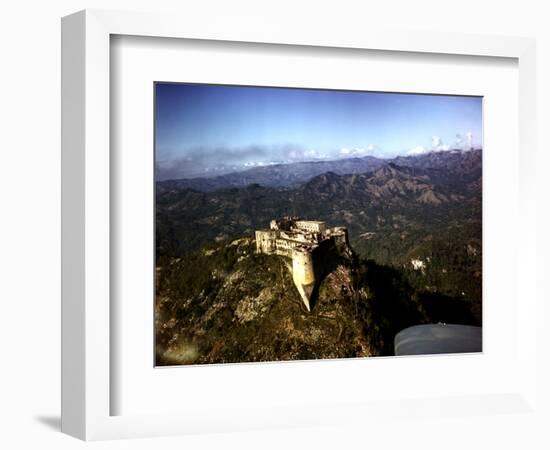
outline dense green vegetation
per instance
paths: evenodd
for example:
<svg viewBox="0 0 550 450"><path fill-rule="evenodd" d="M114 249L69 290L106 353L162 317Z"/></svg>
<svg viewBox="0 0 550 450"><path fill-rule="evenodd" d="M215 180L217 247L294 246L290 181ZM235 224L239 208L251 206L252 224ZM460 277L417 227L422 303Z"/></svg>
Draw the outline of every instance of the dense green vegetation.
<svg viewBox="0 0 550 450"><path fill-rule="evenodd" d="M223 243L179 259L162 258L158 272L157 295L157 360L158 364L239 362L365 356L357 351L357 341L366 346L359 323L349 314L350 308L340 301L328 284L323 285L320 299L313 313L307 312L292 282L291 275L282 258L256 254L254 242L250 239L241 239L233 243ZM186 352L181 349L193 348L193 352Z"/></svg>
<svg viewBox="0 0 550 450"><path fill-rule="evenodd" d="M255 254L253 239L244 239L218 244L181 258L160 258L158 271L156 315L157 343L157 364L208 363L355 357L393 354L393 337L403 328L417 324L438 322L479 324L465 300L416 289L402 271L357 257L336 260L332 272L321 282L316 304L312 312L306 311L292 282L290 273L281 257Z"/></svg>

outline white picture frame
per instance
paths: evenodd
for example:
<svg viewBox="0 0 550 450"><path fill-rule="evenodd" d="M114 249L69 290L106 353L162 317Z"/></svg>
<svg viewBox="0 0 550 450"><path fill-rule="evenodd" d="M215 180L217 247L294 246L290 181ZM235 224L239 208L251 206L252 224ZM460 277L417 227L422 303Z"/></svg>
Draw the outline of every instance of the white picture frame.
<svg viewBox="0 0 550 450"><path fill-rule="evenodd" d="M110 335L116 325L110 318L111 197L110 184L117 175L110 170L110 39L112 35L155 37L266 44L279 44L338 49L364 49L385 51L512 58L518 61L519 86L518 90L519 180L517 196L522 219L519 224L519 236L515 237L518 282L522 287L522 297L517 319L520 368L518 378L512 389L497 395L469 395L459 398L408 399L405 408L412 416L430 404L442 414L498 413L504 406L516 412L532 411L536 396L536 354L534 350L536 309L535 274L535 211L532 177L535 170L535 41L525 38L401 32L377 30L346 30L339 28L336 34L311 26L307 31L293 27L282 29L275 24L248 22L236 27L222 21L206 25L185 16L87 10L63 18L62 25L62 369L62 431L85 440L155 436L214 431L227 431L328 423L356 420L382 414L391 419L395 400L368 404L362 402L337 405L307 404L299 408L280 406L272 410L227 412L223 407L218 414L195 414L191 411L174 414L111 415L111 392L114 388L110 376Z"/></svg>

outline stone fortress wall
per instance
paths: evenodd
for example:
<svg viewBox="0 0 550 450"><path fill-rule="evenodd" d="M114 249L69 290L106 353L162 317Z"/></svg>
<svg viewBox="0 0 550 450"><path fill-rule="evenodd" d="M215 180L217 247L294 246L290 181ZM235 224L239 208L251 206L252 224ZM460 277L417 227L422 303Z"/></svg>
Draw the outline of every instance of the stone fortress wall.
<svg viewBox="0 0 550 450"><path fill-rule="evenodd" d="M255 231L257 253L278 255L292 260L290 267L294 283L307 310L311 310L312 295L322 272L323 263L320 259L320 255L326 255L328 249L333 248L341 254L349 251L348 236L346 227L338 227L328 228L324 222L304 220L293 217L285 217L278 220L271 220L269 229Z"/></svg>

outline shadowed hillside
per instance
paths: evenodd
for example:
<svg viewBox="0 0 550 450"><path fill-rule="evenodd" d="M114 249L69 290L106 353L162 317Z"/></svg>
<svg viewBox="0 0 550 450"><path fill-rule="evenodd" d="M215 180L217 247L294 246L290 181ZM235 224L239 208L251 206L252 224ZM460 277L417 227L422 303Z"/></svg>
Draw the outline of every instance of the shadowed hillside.
<svg viewBox="0 0 550 450"><path fill-rule="evenodd" d="M396 333L407 326L438 321L468 324L480 324L471 311L471 305L461 299L422 291L413 287L399 270L367 260L340 258L334 260L330 271L320 284L318 299L311 313L306 311L282 258L255 253L255 243L250 237L213 245L180 258L161 257L157 268L156 323L156 343L157 365L242 362L358 357L393 354L393 339Z"/></svg>

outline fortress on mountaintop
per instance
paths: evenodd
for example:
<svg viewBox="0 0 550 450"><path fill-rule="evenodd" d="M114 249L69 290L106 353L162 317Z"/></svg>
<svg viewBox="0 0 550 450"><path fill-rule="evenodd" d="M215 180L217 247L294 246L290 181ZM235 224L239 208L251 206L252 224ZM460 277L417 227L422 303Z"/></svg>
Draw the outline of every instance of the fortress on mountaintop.
<svg viewBox="0 0 550 450"><path fill-rule="evenodd" d="M282 256L286 259L287 265L291 271L294 283L307 310L310 311L313 306L319 283L326 273L331 258L335 256L348 256L352 253L348 240L347 228L343 227L327 228L325 222L320 221L302 220L296 217L285 217L279 220L271 220L269 229L258 230L255 232L257 252Z"/></svg>

